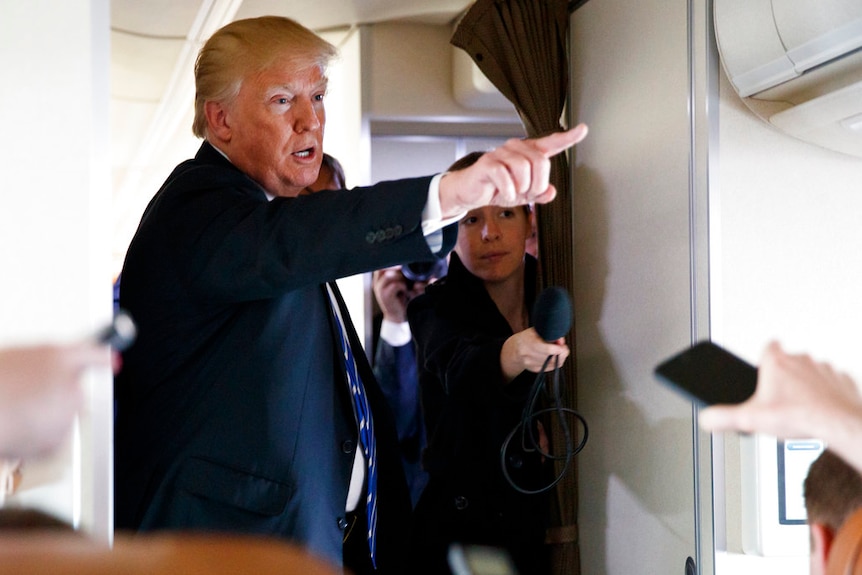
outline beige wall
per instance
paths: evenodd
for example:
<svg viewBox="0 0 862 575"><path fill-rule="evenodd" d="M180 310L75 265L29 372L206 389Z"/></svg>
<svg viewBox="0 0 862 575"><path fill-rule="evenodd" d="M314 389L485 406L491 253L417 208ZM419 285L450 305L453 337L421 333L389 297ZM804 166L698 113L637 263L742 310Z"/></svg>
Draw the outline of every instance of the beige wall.
<svg viewBox="0 0 862 575"><path fill-rule="evenodd" d="M370 120L390 120L409 119L414 122L426 121L511 123L518 120L512 105L500 110L485 110L467 109L456 102L452 88L452 52L454 48L448 43L453 29L446 25L398 23L385 23L368 26L367 42L362 46L372 64L369 70L365 110Z"/></svg>
<svg viewBox="0 0 862 575"><path fill-rule="evenodd" d="M579 526L582 572L586 575L662 574L685 573L686 558L696 556L695 516L694 439L691 406L655 381L651 371L660 360L688 345L695 334L702 335L708 326L695 324L697 301L691 284L700 270L692 266L692 250L706 241L705 228L691 218L693 200L702 201L707 190L692 185L686 4L652 0L634 3L621 0L588 1L571 18L573 120L590 125L590 136L576 148L573 183L575 239L575 318L579 408L590 425L590 440L579 456Z"/></svg>

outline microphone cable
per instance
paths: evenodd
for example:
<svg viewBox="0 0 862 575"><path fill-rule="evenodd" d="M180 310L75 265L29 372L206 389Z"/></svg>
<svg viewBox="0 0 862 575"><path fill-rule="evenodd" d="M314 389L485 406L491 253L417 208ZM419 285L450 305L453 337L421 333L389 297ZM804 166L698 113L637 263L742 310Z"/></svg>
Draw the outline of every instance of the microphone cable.
<svg viewBox="0 0 862 575"><path fill-rule="evenodd" d="M538 494L549 490L561 481L571 464L573 458L584 448L589 436L589 429L585 419L577 410L563 406L560 384L560 369L558 355L548 356L534 382L522 413L521 420L512 430L501 445L500 458L502 472L509 485L520 493L529 495ZM515 436L520 434L520 448L526 453L538 452L540 456L552 461L563 461L562 468L551 482L539 488L529 489L518 485L511 476L507 467L507 451ZM533 428L534 421L542 422L537 418L546 414L555 414L564 437L565 448L560 456L543 450ZM579 422L583 432L579 442L575 444L567 418L570 414ZM552 402L551 407L539 408L537 403L543 389ZM547 389L547 368L552 359L554 363L551 381L551 389ZM551 433L545 433L549 438Z"/></svg>

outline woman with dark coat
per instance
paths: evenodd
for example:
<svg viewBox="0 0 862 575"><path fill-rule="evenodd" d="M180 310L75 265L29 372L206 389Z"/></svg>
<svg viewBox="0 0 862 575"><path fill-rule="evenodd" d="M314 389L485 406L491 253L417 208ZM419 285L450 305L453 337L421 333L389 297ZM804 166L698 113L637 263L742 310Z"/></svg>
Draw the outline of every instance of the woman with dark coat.
<svg viewBox="0 0 862 575"><path fill-rule="evenodd" d="M527 494L522 491L539 491L551 478L550 464L527 438L522 447L520 431L508 446L505 457L508 479L501 465L501 445L520 423L527 395L548 356L557 355L561 365L570 353L563 339L545 343L530 325L529 311L535 294L536 260L525 253L525 243L531 232L530 206L506 208L488 206L470 211L459 223L458 242L450 260L448 276L429 286L424 294L411 301L407 315L417 347L423 410L429 442L422 459L430 479L415 509L413 561L418 573L448 574L447 553L451 543L491 545L506 550L521 575L548 573L547 553L543 541L547 525L548 501L545 494ZM529 436L546 445L543 432L534 425Z"/></svg>

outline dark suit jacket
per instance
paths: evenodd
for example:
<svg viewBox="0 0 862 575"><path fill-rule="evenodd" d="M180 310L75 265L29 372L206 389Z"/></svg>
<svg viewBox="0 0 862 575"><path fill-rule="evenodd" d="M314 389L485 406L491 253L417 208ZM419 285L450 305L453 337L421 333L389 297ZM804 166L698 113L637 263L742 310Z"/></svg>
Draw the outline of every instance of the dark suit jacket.
<svg viewBox="0 0 862 575"><path fill-rule="evenodd" d="M446 553L450 542L462 542L502 547L511 554L520 573L547 573L547 556L543 544L549 505L546 494L526 495L511 486L501 470L501 446L520 422L523 409L537 375L526 371L505 386L499 357L504 341L514 333L479 279L468 272L454 252L450 257L448 276L434 283L408 304L408 317L417 350L422 404L428 444L422 459L430 478L414 512L414 555L421 568L413 573L447 574ZM522 452L519 433L506 450L506 468L518 488L536 491L550 482L549 467L536 452ZM535 292L535 260L528 256L525 274L525 296L530 310Z"/></svg>
<svg viewBox="0 0 862 575"><path fill-rule="evenodd" d="M357 441L357 430L329 302L323 282L432 255L419 225L430 178L390 182L350 191L324 191L311 196L268 201L262 189L205 142L194 159L178 166L148 206L126 256L119 304L137 320L140 337L124 356L124 366L115 383L118 410L115 431L115 525L121 529L205 529L267 534L287 537L340 564L347 492ZM369 396L378 437L378 566L399 571L409 504L391 419L363 352L354 354ZM360 343L342 303L352 347L360 350ZM446 249L451 248L456 231L451 227L444 230Z"/></svg>

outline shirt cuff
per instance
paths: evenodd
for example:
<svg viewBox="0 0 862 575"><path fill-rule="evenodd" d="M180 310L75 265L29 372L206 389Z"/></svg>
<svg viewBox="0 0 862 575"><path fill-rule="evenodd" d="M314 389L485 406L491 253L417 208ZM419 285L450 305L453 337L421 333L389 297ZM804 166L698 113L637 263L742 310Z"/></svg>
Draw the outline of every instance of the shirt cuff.
<svg viewBox="0 0 862 575"><path fill-rule="evenodd" d="M393 347L400 347L408 344L412 339L412 334L408 322L397 323L389 320L383 319L380 330L380 338Z"/></svg>
<svg viewBox="0 0 862 575"><path fill-rule="evenodd" d="M422 229L429 247L432 253L437 253L442 249L443 239L441 230L445 227L458 221L466 215L466 211L453 217L443 219L439 193L439 183L444 174L438 174L432 178L429 187L428 196L422 214Z"/></svg>

